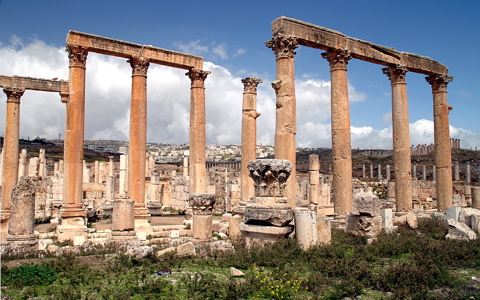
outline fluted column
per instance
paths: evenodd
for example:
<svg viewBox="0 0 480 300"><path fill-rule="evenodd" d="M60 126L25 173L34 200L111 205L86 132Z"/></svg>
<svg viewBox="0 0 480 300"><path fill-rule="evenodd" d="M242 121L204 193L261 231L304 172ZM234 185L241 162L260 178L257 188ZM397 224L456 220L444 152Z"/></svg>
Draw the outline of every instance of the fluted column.
<svg viewBox="0 0 480 300"><path fill-rule="evenodd" d="M295 50L298 46L296 38L279 34L266 42L266 46L274 51L276 56L276 80L271 84L276 93L276 116L275 139L275 158L289 160L293 167L291 174L287 182L286 193L288 203L293 209L296 205L296 142L295 138L296 132L296 108L294 60Z"/></svg>
<svg viewBox="0 0 480 300"><path fill-rule="evenodd" d="M447 84L453 80L452 76L441 74L437 74L426 77L427 82L432 86L434 113L434 139L435 149L436 189L438 210L443 211L452 206L452 191L453 187L452 182L451 157L449 122L449 110L452 108L448 105L447 96Z"/></svg>
<svg viewBox="0 0 480 300"><path fill-rule="evenodd" d="M7 96L5 132L3 152L2 172L3 172L2 181L2 191L1 214L6 217L10 214L11 198L11 194L17 183L18 176L19 154L19 135L20 113L20 99L25 90L24 88L8 87L4 87L3 90Z"/></svg>
<svg viewBox="0 0 480 300"><path fill-rule="evenodd" d="M330 66L331 80L331 124L332 146L333 182L333 190L334 212L340 215L345 215L353 210L352 181L351 137L350 126L350 115L348 89L347 68L348 62L351 58L349 51L338 49L333 49L321 54L328 61Z"/></svg>
<svg viewBox="0 0 480 300"><path fill-rule="evenodd" d="M241 153L242 157L241 164L241 202L248 202L250 198L254 196L254 184L253 179L249 176L248 163L252 160L256 159L256 118L260 116L256 109L257 85L263 81L253 77L242 79L242 83L244 84L243 103L242 112L242 140Z"/></svg>
<svg viewBox="0 0 480 300"><path fill-rule="evenodd" d="M206 189L206 136L205 85L205 81L207 77L211 72L196 69L192 69L185 74L190 78L191 82L190 111L190 134L189 139L190 143L189 160L190 158L189 169L190 193L205 193Z"/></svg>
<svg viewBox="0 0 480 300"><path fill-rule="evenodd" d="M395 187L396 211L408 211L412 209L412 175L410 139L409 129L408 108L408 104L405 75L407 71L404 65L392 65L387 68L382 69L383 73L389 77L392 89L392 113L393 143L393 153L395 181Z"/></svg>
<svg viewBox="0 0 480 300"><path fill-rule="evenodd" d="M145 203L145 168L146 146L147 118L147 72L149 65L149 60L143 57L134 56L128 60L132 68L132 85L131 96L130 119L129 144L128 157L128 194L130 199L134 200L135 216L148 214Z"/></svg>

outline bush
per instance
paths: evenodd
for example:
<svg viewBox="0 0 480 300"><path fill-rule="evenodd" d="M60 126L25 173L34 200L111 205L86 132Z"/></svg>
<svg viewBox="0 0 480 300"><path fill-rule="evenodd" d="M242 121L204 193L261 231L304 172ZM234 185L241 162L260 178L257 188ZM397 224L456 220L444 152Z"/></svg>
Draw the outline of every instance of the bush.
<svg viewBox="0 0 480 300"><path fill-rule="evenodd" d="M56 275L57 273L52 266L45 264L29 265L31 264L22 264L21 266L15 267L9 270L2 270L2 275L1 280L2 286L8 285L6 286L12 285L18 287L30 286L35 285L48 285L52 283L56 280Z"/></svg>

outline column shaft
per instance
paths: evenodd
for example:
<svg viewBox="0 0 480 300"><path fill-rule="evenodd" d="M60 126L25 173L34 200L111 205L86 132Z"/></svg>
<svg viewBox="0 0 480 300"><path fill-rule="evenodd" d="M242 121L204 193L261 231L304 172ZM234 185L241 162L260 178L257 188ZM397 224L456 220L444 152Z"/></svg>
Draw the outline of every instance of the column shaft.
<svg viewBox="0 0 480 300"><path fill-rule="evenodd" d="M84 130L85 102L85 84L86 62L88 50L82 47L67 45L67 50L69 54L70 63L69 68L69 89L70 95L66 105L66 119L64 147L64 200L65 208L62 213L62 217L77 217L86 216L82 208L82 200L83 196L82 192L83 178Z"/></svg>
<svg viewBox="0 0 480 300"><path fill-rule="evenodd" d="M256 105L257 85L263 81L254 77L242 79L242 83L244 84L243 103L242 112L242 138L241 153L242 157L241 164L241 202L248 202L250 198L254 196L254 184L253 179L249 177L248 163L252 160L256 159L256 118L261 115L256 110Z"/></svg>
<svg viewBox="0 0 480 300"><path fill-rule="evenodd" d="M275 52L276 58L276 79L271 85L275 89L276 95L276 116L275 139L275 158L289 160L292 165L292 171L290 176L287 181L286 194L288 203L293 209L296 205L296 142L295 138L296 132L296 107L294 59L295 52L294 51L298 46L297 40L292 37L279 35L272 38L272 40L266 42L267 47L271 48Z"/></svg>
<svg viewBox="0 0 480 300"><path fill-rule="evenodd" d="M345 215L353 210L353 201L351 143L350 120L350 115L348 91L347 66L348 62L351 57L349 52L341 49L335 49L322 54L323 57L327 59L330 65L331 81L331 124L332 146L333 186L334 212L340 215Z"/></svg>
<svg viewBox="0 0 480 300"><path fill-rule="evenodd" d="M130 122L128 160L128 194L130 199L134 200L135 209L145 209L145 168L146 146L147 118L147 72L149 64L149 60L142 57L132 57L129 61L132 68L132 86L131 97Z"/></svg>
<svg viewBox="0 0 480 300"><path fill-rule="evenodd" d="M432 88L434 112L434 129L435 159L436 189L438 210L443 211L452 206L452 194L453 186L452 181L451 158L449 123L449 118L448 116L450 108L448 105L447 96L447 85L454 77L441 74L438 75L432 75L426 78L428 83L431 84Z"/></svg>
<svg viewBox="0 0 480 300"><path fill-rule="evenodd" d="M190 142L190 161L189 168L190 193L205 193L206 189L206 127L205 94L205 80L210 72L199 70L191 69L186 75L190 78L191 82L190 113L190 134L189 138Z"/></svg>
<svg viewBox="0 0 480 300"><path fill-rule="evenodd" d="M2 213L9 214L11 203L11 194L17 183L18 175L19 153L19 134L20 112L20 99L26 89L20 88L4 87L4 91L7 95L5 131L2 168L0 172L3 172L2 179L2 196L1 209Z"/></svg>
<svg viewBox="0 0 480 300"><path fill-rule="evenodd" d="M392 90L392 117L393 139L393 153L395 182L396 211L408 211L412 209L412 176L411 155L408 112L408 105L405 76L406 70L404 66L398 65L388 67L382 70L388 76L391 82Z"/></svg>

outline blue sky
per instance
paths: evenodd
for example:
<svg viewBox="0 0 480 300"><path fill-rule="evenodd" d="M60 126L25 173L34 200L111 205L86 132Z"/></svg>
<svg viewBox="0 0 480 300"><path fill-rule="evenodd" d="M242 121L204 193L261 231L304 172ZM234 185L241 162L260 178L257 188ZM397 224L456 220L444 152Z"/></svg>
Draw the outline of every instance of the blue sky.
<svg viewBox="0 0 480 300"><path fill-rule="evenodd" d="M478 72L480 61L475 54L480 46L480 1L474 1L292 1L122 1L66 1L0 0L0 74L68 79L68 62L63 48L68 31L73 30L203 56L206 62L204 68L213 72L207 80L207 142L221 144L240 143L241 105L243 88L240 79L255 76L263 80L258 92L258 111L263 114L258 119L258 142L273 144L274 122L274 92L270 85L275 78L275 55L264 43L271 38L271 22L282 15L339 31L347 35L403 51L431 57L449 68L449 74L455 77L448 87L449 104L455 107L450 115L452 137L461 138L463 148L480 147L480 89ZM130 69L125 60L90 54L87 61L87 97L86 138L127 139L128 123ZM390 83L379 66L351 59L348 73L351 96L352 147L369 148L391 148L391 120ZM329 66L320 55L322 51L300 47L296 54L298 146L330 147L329 90ZM149 93L148 140L152 142L183 143L188 142L188 112L189 82L182 71L159 67L149 67ZM21 137L44 136L53 139L63 132L64 108L55 94L30 92L22 97ZM407 73L407 83L412 144L433 142L431 87L420 74ZM0 135L4 130L5 102L0 105Z"/></svg>

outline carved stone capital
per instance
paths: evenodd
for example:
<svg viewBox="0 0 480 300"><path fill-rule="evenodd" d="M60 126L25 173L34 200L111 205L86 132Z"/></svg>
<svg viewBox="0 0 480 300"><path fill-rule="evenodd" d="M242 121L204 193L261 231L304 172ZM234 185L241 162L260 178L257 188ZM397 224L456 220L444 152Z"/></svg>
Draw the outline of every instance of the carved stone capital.
<svg viewBox="0 0 480 300"><path fill-rule="evenodd" d="M258 84L262 83L262 81L261 79L257 79L253 76L254 77L249 77L242 79L242 83L244 84L244 93L257 93L257 88Z"/></svg>
<svg viewBox="0 0 480 300"><path fill-rule="evenodd" d="M132 68L132 76L142 76L146 77L147 75L148 68L150 64L149 59L141 56L135 56L130 58L127 62L129 62Z"/></svg>
<svg viewBox="0 0 480 300"><path fill-rule="evenodd" d="M406 83L406 73L408 72L405 66L404 65L396 64L397 65L392 65L386 68L382 68L382 73L386 75L388 77L392 84L401 83Z"/></svg>
<svg viewBox="0 0 480 300"><path fill-rule="evenodd" d="M279 35L275 36L270 40L265 43L267 47L272 49L275 53L277 58L293 58L296 53L294 50L298 47L298 42L295 37L287 36L281 34L277 34Z"/></svg>
<svg viewBox="0 0 480 300"><path fill-rule="evenodd" d="M3 89L4 92L7 96L7 102L11 102L20 103L20 99L24 93L25 89L26 88L21 88L5 86Z"/></svg>
<svg viewBox="0 0 480 300"><path fill-rule="evenodd" d="M322 57L328 61L331 69L342 69L346 70L347 69L348 61L352 58L350 52L350 51L342 49L333 49L321 54Z"/></svg>
<svg viewBox="0 0 480 300"><path fill-rule="evenodd" d="M432 91L435 92L446 92L446 89L449 82L453 81L454 76L450 76L445 74L434 74L436 75L431 75L427 77L426 76L426 80L432 87Z"/></svg>
<svg viewBox="0 0 480 300"><path fill-rule="evenodd" d="M212 214L213 206L215 203L215 194L201 193L195 193L190 195L189 199L189 203L192 208L194 216L195 215L210 215Z"/></svg>
<svg viewBox="0 0 480 300"><path fill-rule="evenodd" d="M191 87L194 88L198 87L200 88L204 88L204 83L207 77L211 72L209 71L205 71L191 68L185 75L190 78L191 82Z"/></svg>
<svg viewBox="0 0 480 300"><path fill-rule="evenodd" d="M77 46L69 44L66 45L66 50L68 54L69 58L69 66L72 67L77 67L86 68L86 63L88 52L88 48L83 47L81 46Z"/></svg>
<svg viewBox="0 0 480 300"><path fill-rule="evenodd" d="M292 170L292 165L288 160L278 159L257 159L252 161L247 165L250 173L249 176L254 180L255 197L281 197L285 196L285 192L286 182Z"/></svg>

